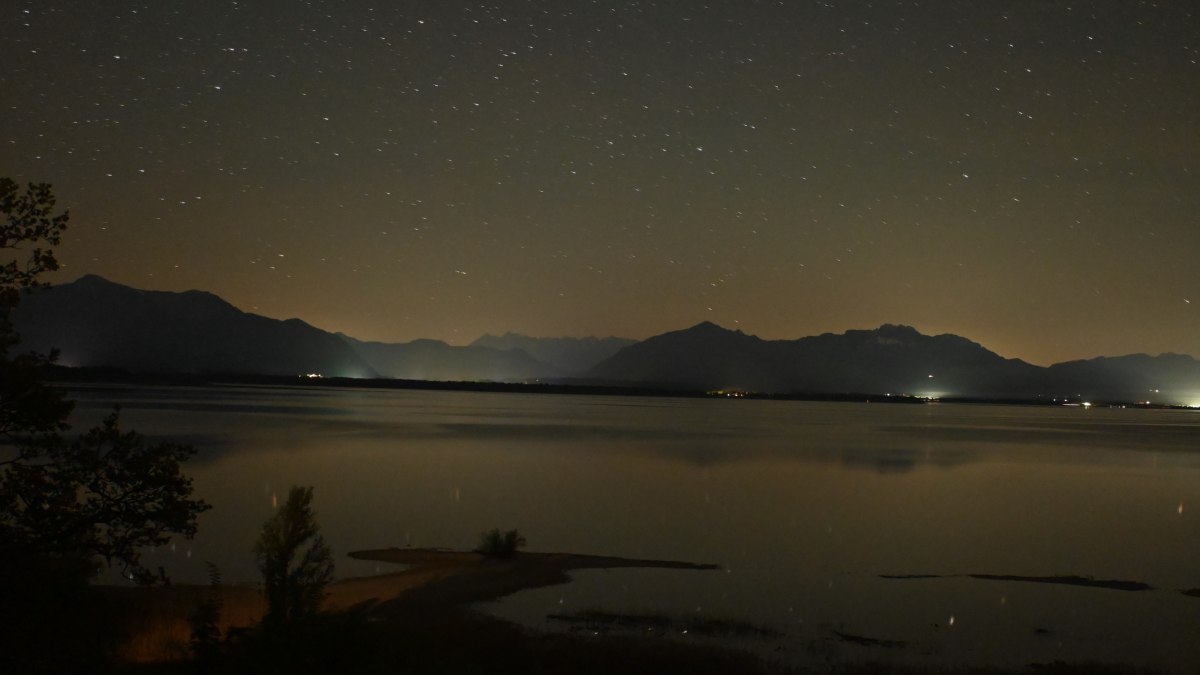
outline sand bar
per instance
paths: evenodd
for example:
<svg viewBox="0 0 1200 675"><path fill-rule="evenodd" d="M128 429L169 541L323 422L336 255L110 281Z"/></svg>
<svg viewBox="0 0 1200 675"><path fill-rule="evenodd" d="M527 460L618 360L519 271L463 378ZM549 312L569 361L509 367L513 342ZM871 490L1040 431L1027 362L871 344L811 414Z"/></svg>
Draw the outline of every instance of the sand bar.
<svg viewBox="0 0 1200 675"><path fill-rule="evenodd" d="M376 610L384 613L449 611L474 603L495 600L519 591L570 582L569 571L585 569L656 568L687 570L718 570L719 565L561 553L520 552L506 559L487 558L478 553L433 549L406 549L391 548L350 552L349 556L356 559L386 562L406 566L405 570L394 574L341 581L337 605L355 606L354 598L361 597L362 601L377 600ZM356 583L363 583L362 594L353 591ZM389 584L386 589L371 587L381 583Z"/></svg>

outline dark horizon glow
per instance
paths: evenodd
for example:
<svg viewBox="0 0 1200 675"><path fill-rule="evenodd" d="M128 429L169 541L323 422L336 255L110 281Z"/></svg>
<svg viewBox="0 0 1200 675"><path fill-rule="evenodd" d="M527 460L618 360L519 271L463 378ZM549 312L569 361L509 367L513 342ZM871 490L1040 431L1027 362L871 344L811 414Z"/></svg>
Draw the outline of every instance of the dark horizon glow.
<svg viewBox="0 0 1200 675"><path fill-rule="evenodd" d="M139 288L212 291L244 310L390 343L430 337L464 345L484 333L644 338L707 320L771 340L905 323L927 334L955 333L1005 355L1041 364L1100 355L1170 351L1200 355L1200 116L1200 26L1187 3L1101 2L1069 7L1057 3L763 2L498 2L489 4L324 2L112 3L20 0L0 10L0 176L51 183L72 216L55 282L93 273Z"/></svg>

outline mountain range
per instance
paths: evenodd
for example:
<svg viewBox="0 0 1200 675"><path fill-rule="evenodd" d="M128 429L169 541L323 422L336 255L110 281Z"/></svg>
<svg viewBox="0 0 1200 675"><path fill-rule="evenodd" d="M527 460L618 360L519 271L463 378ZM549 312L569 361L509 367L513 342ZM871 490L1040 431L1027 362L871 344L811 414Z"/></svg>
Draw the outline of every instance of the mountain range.
<svg viewBox="0 0 1200 675"><path fill-rule="evenodd" d="M905 394L925 397L1062 398L1189 404L1200 402L1200 362L1189 356L1139 354L1074 361L1043 367L1001 356L968 339L953 335L925 335L910 326L893 325L785 340L765 340L707 322L639 341L617 338L536 338L510 333L500 336L484 335L468 346L454 346L433 339L398 343L368 342L319 329L297 319L277 320L244 312L212 294L200 291L174 292L138 290L90 274L72 282L26 294L13 316L25 350L58 350L63 366L116 367L136 373L303 375L448 381L551 382L689 390L715 390L799 394Z"/></svg>
<svg viewBox="0 0 1200 675"><path fill-rule="evenodd" d="M392 378L417 380L518 382L560 378L585 371L634 341L617 339L539 339L511 334L500 337L485 336L465 348L426 338L403 343L365 342L340 333L329 333L297 319L282 321L244 312L216 296L202 291L170 292L135 289L88 274L75 281L25 294L14 313L14 322L22 340L20 348L42 352L58 349L60 365L88 367L115 367L135 373L308 375L360 378Z"/></svg>

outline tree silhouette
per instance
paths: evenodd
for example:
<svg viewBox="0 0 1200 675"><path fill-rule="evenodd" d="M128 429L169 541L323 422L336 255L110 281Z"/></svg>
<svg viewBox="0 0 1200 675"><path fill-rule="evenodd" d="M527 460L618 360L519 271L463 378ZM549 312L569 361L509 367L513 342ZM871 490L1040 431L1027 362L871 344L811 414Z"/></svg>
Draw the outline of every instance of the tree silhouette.
<svg viewBox="0 0 1200 675"><path fill-rule="evenodd" d="M102 562L122 566L127 577L146 582L155 578L140 563L141 548L166 543L173 533L191 537L196 531L198 514L210 507L192 496L192 481L180 471L180 463L193 453L193 448L171 443L149 443L138 434L121 430L116 411L95 428L73 439L66 436L74 404L58 389L47 384L47 371L56 354L17 353L19 338L12 323L13 311L24 294L47 286L41 275L59 269L53 247L60 243L69 215L55 212L55 198L49 184L30 184L22 190L12 179L0 177L0 388L0 608L0 670L7 672L68 671L94 662L108 652L105 635L112 627L88 622L88 611L100 611L84 590Z"/></svg>
<svg viewBox="0 0 1200 675"><path fill-rule="evenodd" d="M7 446L8 452L0 456L0 567L10 572L25 565L61 561L85 572L100 560L123 566L127 575L142 581L152 578L140 563L140 547L165 544L172 533L194 536L197 515L209 506L192 498L192 481L180 472L180 463L194 452L191 447L170 443L149 444L137 433L121 431L115 411L99 426L71 441L63 436L74 403L46 383L46 370L55 355L11 354L20 340L11 322L12 312L22 295L45 285L39 275L59 268L52 247L60 242L69 214L54 214L55 198L48 184L30 184L23 193L11 179L0 177L0 207L5 219L0 231L0 250L6 258L0 266L0 447Z"/></svg>
<svg viewBox="0 0 1200 675"><path fill-rule="evenodd" d="M42 273L59 269L52 247L59 244L69 218L69 212L53 213L56 201L49 183L29 184L24 192L9 178L0 176L0 213L4 214L5 220L0 233L0 248L5 254L0 269L0 309L9 310L15 305L20 289L43 285L38 278Z"/></svg>
<svg viewBox="0 0 1200 675"><path fill-rule="evenodd" d="M312 507L313 487L293 486L290 490L286 501L274 515L264 523L260 537L254 549L257 564L263 577L267 611L262 622L267 628L283 626L316 614L324 597L325 586L332 580L334 567L330 550L320 533Z"/></svg>
<svg viewBox="0 0 1200 675"><path fill-rule="evenodd" d="M37 279L42 273L59 269L52 247L59 244L69 218L69 213L53 214L55 200L48 184L30 184L23 194L12 179L0 177L0 212L5 216L0 231L0 441L17 446L17 441L42 440L67 429L66 419L74 406L57 390L52 389L44 383L44 369L53 360L53 355L24 354L9 356L19 339L11 323L12 313L24 291L47 285ZM4 462L1 466L11 466L11 457Z"/></svg>

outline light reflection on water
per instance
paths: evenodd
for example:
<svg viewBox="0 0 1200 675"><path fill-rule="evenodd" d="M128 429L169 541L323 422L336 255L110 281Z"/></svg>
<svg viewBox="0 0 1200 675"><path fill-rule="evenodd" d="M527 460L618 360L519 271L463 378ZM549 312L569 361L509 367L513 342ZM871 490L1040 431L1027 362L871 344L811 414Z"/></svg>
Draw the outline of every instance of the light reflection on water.
<svg viewBox="0 0 1200 675"><path fill-rule="evenodd" d="M483 529L519 527L532 548L720 563L726 572L581 571L573 584L519 594L494 605L493 612L540 626L548 613L598 608L621 612L701 613L772 624L788 635L767 650L801 659L850 658L986 663L1092 658L1181 667L1200 662L1200 600L1176 592L1200 586L1200 529L1188 505L1200 502L1200 414L1183 411L822 403L402 391L229 388L99 388L78 391L77 425L95 423L114 402L122 404L125 424L149 435L187 439L200 449L190 467L198 494L215 506L202 519L198 539L147 556L150 565L164 565L176 580L202 582L210 559L229 581L255 581L250 548L273 503L291 484L314 484L319 519L335 552L394 545L472 547ZM974 574L1078 575L1146 582L1157 589L1141 593L964 578L885 580L878 574ZM847 644L834 631L906 644L903 649ZM369 574L387 568L339 558L341 575Z"/></svg>

